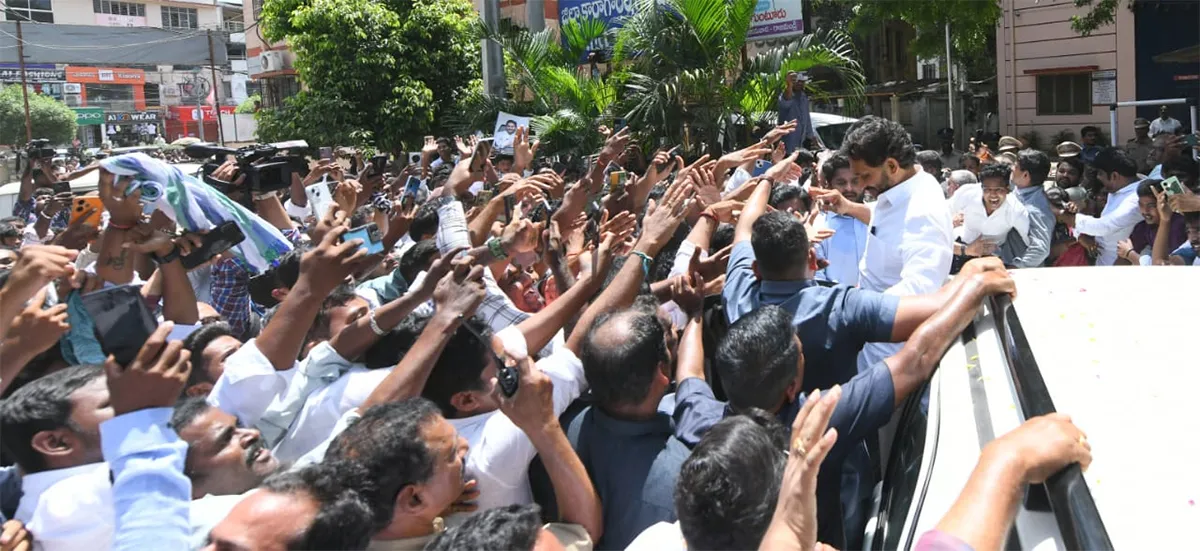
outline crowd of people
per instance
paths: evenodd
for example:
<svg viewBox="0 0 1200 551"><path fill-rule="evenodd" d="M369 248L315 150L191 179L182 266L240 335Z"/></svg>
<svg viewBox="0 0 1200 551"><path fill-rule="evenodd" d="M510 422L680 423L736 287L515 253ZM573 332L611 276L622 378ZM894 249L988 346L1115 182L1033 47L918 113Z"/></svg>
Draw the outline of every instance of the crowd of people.
<svg viewBox="0 0 1200 551"><path fill-rule="evenodd" d="M645 153L626 130L604 132L604 147L584 165L537 157L537 142L518 128L511 155L479 160L462 140L429 138L419 164L317 163L276 192L248 189L245 167L225 161L202 181L139 153L112 157L68 175L36 162L24 172L13 216L0 221L0 437L7 466L0 474L1 549L87 550L104 549L860 549L881 462L876 437L904 401L919 398L944 352L989 295L1017 293L1008 269L1068 263L1076 246L1095 264L1193 264L1200 241L1195 166L1179 137L1156 137L1149 161L1121 149L1101 148L1085 163L1085 147L1060 146L1055 170L1048 155L1002 139L998 152L918 151L901 124L869 116L852 127L838 151L812 152L811 126L785 122L745 149L687 160L664 147ZM1019 488L1091 457L1086 437L1067 416L1036 417L987 445L969 482L945 518L916 545L923 550L1001 549L1016 512ZM119 350L80 298L132 283L155 320L144 341ZM190 268L182 262L204 248L206 230L235 220L246 240ZM98 212L75 212L76 198L53 190L57 180L99 172ZM314 209L312 186L328 186L330 205ZM1183 192L1167 194L1159 175L1183 181ZM1153 163L1151 178L1138 175L1142 161ZM225 182L220 194L203 182Z"/></svg>

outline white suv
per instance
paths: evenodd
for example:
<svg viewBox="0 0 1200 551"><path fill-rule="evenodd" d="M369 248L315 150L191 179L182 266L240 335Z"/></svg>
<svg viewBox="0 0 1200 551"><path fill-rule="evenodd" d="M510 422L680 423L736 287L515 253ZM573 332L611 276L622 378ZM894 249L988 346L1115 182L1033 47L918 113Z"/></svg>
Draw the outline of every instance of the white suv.
<svg viewBox="0 0 1200 551"><path fill-rule="evenodd" d="M1188 267L1087 267L1016 270L1017 300L993 297L947 353L929 384L928 414L923 413L918 395L902 406L880 487L876 488L876 508L868 523L864 540L866 549L908 549L946 513L966 483L985 444L1018 426L1024 419L1055 411L1066 413L1088 436L1094 458L1088 472L1080 476L1078 465L1069 467L1042 486L1028 488L1009 538L1007 549L1182 549L1200 520L1200 472L1193 463L1200 455L1200 321L1196 292L1200 287L1200 272Z"/></svg>

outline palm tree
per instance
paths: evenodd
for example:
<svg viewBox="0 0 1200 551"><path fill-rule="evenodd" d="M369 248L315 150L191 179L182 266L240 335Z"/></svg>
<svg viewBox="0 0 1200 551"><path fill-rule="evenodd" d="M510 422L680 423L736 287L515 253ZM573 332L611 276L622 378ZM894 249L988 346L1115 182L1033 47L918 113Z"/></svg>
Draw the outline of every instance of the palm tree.
<svg viewBox="0 0 1200 551"><path fill-rule="evenodd" d="M617 99L618 86L615 78L592 74L582 62L594 42L605 37L610 31L602 20L578 19L567 22L557 32L549 29L534 33L503 19L497 26L490 26L481 18L476 25L477 33L500 45L505 55L509 94L507 98L490 97L480 92L472 95L460 115L459 126L471 129L491 128L498 111L533 115L531 125L542 143L538 150L545 154L579 156L594 152L602 143L602 138L594 131L610 114L610 108Z"/></svg>
<svg viewBox="0 0 1200 551"><path fill-rule="evenodd" d="M769 118L788 71L805 71L820 68L840 81L840 89L861 96L865 80L849 37L840 31L824 31L764 49L751 56L747 56L747 37L756 0L638 0L637 12L625 20L617 35L612 61L627 71L622 109L629 125L676 143L691 142L714 154L720 151L722 138L731 145L736 141L733 130L735 115L740 115L746 125ZM820 96L822 81L811 82L810 93Z"/></svg>

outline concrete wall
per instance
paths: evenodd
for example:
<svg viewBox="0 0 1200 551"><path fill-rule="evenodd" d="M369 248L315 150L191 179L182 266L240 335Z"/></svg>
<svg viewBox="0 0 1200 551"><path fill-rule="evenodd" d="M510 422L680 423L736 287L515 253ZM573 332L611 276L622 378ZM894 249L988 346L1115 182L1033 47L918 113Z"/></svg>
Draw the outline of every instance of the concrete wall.
<svg viewBox="0 0 1200 551"><path fill-rule="evenodd" d="M136 0L136 3L142 3L146 5L145 26L162 27L161 7L165 5L184 8L193 8L197 10L198 27L203 28L216 28L221 22L221 11L212 0L181 1L171 2L160 2ZM54 22L60 24L96 25L97 21L92 0L53 0Z"/></svg>
<svg viewBox="0 0 1200 551"><path fill-rule="evenodd" d="M1136 100L1136 68L1134 54L1134 15L1122 4L1116 11L1116 23L1102 28L1084 38L1070 29L1070 16L1085 12L1074 7L1073 0L1007 0L1002 2L1003 16L997 30L997 91L999 99L999 118L1001 134L1017 136L1033 131L1038 132L1047 145L1052 135L1067 128L1077 135L1083 125L1096 125L1109 135L1109 108L1105 105L1093 105L1091 114L1062 116L1037 115L1036 75L1040 72L1059 72L1116 70L1117 101ZM1132 109L1118 110L1118 144L1133 137L1132 125L1135 114Z"/></svg>

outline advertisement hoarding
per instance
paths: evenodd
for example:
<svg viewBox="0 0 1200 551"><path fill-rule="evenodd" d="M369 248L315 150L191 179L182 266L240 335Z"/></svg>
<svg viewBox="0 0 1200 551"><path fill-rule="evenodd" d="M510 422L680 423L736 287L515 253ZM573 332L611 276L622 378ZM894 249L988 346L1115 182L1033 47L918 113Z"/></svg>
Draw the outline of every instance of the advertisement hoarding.
<svg viewBox="0 0 1200 551"><path fill-rule="evenodd" d="M758 0L751 21L748 37L752 40L763 40L803 34L804 30L802 0ZM637 0L559 0L559 23L579 18L588 18L602 20L610 27L619 27L622 19L631 15L636 11ZM592 45L592 49L603 49L608 46L607 41L598 41Z"/></svg>

